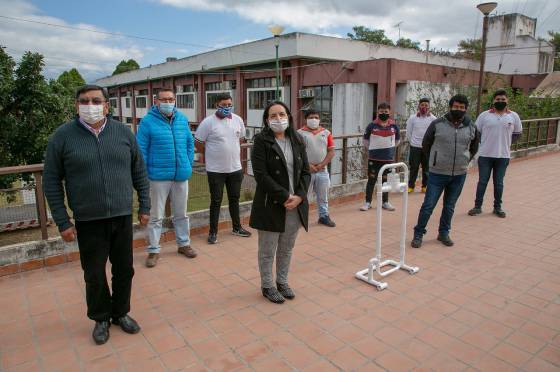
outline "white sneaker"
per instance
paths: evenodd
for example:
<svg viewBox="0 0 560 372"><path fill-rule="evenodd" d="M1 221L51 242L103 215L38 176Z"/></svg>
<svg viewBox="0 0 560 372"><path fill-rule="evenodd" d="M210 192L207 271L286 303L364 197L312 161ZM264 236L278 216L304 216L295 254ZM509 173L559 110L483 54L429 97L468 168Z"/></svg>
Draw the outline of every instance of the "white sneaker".
<svg viewBox="0 0 560 372"><path fill-rule="evenodd" d="M372 208L371 203L366 202L361 208L360 206L360 210L362 211L366 211Z"/></svg>
<svg viewBox="0 0 560 372"><path fill-rule="evenodd" d="M395 209L396 208L389 203L389 202L385 202L382 204L382 208L389 211L394 211Z"/></svg>

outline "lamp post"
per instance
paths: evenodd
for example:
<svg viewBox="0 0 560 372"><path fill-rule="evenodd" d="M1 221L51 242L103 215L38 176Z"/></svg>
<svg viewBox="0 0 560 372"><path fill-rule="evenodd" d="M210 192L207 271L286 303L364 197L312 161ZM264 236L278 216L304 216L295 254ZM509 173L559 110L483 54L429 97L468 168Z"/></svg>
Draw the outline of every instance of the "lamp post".
<svg viewBox="0 0 560 372"><path fill-rule="evenodd" d="M279 82L280 78L279 59L279 52L278 54L280 38L279 37L284 30L283 26L277 25L272 25L268 28L271 33L272 33L274 37L274 41L276 56L275 58L276 62L276 97L275 95L276 100L280 100L280 95Z"/></svg>
<svg viewBox="0 0 560 372"><path fill-rule="evenodd" d="M488 16L497 6L497 2L488 2L477 5L478 10L482 12L484 16L483 21L483 28L482 41L480 61L479 84L478 88L477 101L477 108L476 112L477 116L480 113L481 101L484 79L484 69L485 61L486 47L488 27Z"/></svg>

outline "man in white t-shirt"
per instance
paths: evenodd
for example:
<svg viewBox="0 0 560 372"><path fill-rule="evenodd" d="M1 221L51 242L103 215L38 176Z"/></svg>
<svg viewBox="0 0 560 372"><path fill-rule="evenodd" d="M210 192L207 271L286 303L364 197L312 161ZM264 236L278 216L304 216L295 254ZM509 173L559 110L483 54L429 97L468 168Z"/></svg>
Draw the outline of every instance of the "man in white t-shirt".
<svg viewBox="0 0 560 372"><path fill-rule="evenodd" d="M195 134L196 147L205 162L211 199L210 206L210 226L208 240L208 244L217 244L218 223L224 187L225 184L228 197L230 215L233 229L232 234L243 237L248 237L252 234L241 226L239 211L239 202L243 173L240 157L240 143L245 139L245 128L242 118L233 113L232 97L225 92L217 97L217 111L203 120L199 125Z"/></svg>
<svg viewBox="0 0 560 372"><path fill-rule="evenodd" d="M502 208L502 197L504 185L504 179L510 156L510 149L512 142L514 143L522 133L522 125L519 115L507 108L508 100L506 91L502 90L497 90L493 96L493 107L489 110L482 112L477 119L475 124L480 134L480 145L478 155L479 179L476 193L475 206L467 214L474 216L482 213L482 207L485 191L491 175L493 176L494 196L494 204L493 213L499 217L505 218L506 214Z"/></svg>
<svg viewBox="0 0 560 372"><path fill-rule="evenodd" d="M406 138L410 145L409 154L409 159L410 173L408 189L409 193L413 192L416 184L416 181L420 165L422 168L422 192L426 192L428 177L429 165L428 156L422 151L422 142L427 129L432 121L436 120L436 118L430 111L430 100L427 98L421 98L419 101L417 113L410 116L406 123Z"/></svg>

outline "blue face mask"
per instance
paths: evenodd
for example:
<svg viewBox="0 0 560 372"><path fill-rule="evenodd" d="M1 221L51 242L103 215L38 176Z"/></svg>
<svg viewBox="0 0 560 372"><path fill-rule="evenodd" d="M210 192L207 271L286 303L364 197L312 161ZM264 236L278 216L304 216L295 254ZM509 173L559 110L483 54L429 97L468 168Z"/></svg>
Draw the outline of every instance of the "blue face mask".
<svg viewBox="0 0 560 372"><path fill-rule="evenodd" d="M217 112L221 117L226 117L232 114L233 110L233 106L231 107L218 107Z"/></svg>
<svg viewBox="0 0 560 372"><path fill-rule="evenodd" d="M159 110L162 114L166 115L170 115L173 113L175 106L175 104L173 103L169 103L161 102L159 105Z"/></svg>

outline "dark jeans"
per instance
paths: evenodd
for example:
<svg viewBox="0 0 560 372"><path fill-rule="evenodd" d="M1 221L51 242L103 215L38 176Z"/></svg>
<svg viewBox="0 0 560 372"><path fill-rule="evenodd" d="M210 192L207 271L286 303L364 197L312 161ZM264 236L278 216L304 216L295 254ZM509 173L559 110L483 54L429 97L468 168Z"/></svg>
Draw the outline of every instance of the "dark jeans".
<svg viewBox="0 0 560 372"><path fill-rule="evenodd" d="M451 221L453 216L456 203L460 195L466 178L466 174L453 176L430 173L428 179L427 191L425 195L425 198L420 210L417 224L414 228L414 236L423 236L426 232L426 226L437 203L442 193L444 194L443 201L443 207L439 225L439 234L444 236L448 235L451 228Z"/></svg>
<svg viewBox="0 0 560 372"><path fill-rule="evenodd" d="M382 166L386 164L390 164L392 162L384 162L372 160L368 160L368 180L366 188L366 202L371 204L373 195L373 191L377 181L378 173ZM383 202L388 202L388 193L383 193L382 198ZM385 182L386 180L386 174L390 172L390 170L386 170L382 176L382 181Z"/></svg>
<svg viewBox="0 0 560 372"><path fill-rule="evenodd" d="M422 150L422 148L414 147L411 146L409 152L409 158L410 172L409 183L408 188L415 188L416 181L418 174L420 164L422 169L422 187L426 187L428 180L428 166L429 160Z"/></svg>
<svg viewBox="0 0 560 372"><path fill-rule="evenodd" d="M220 211L223 195L224 184L225 184L229 203L229 211L233 228L236 229L241 227L240 219L239 204L241 185L243 178L243 170L230 173L223 173L207 172L208 183L211 196L210 207L210 233L218 233L218 224Z"/></svg>
<svg viewBox="0 0 560 372"><path fill-rule="evenodd" d="M130 310L131 289L132 279L134 275L132 245L132 215L90 221L76 221L77 238L79 248L81 265L84 272L86 287L87 315L91 320L102 321L126 315ZM111 262L112 284L112 294L110 293L106 275L106 268L107 258Z"/></svg>
<svg viewBox="0 0 560 372"><path fill-rule="evenodd" d="M484 195L492 172L494 191L494 209L501 209L505 175L509 162L508 158L478 157L479 179L477 186L475 205L475 207L480 208L482 207Z"/></svg>

